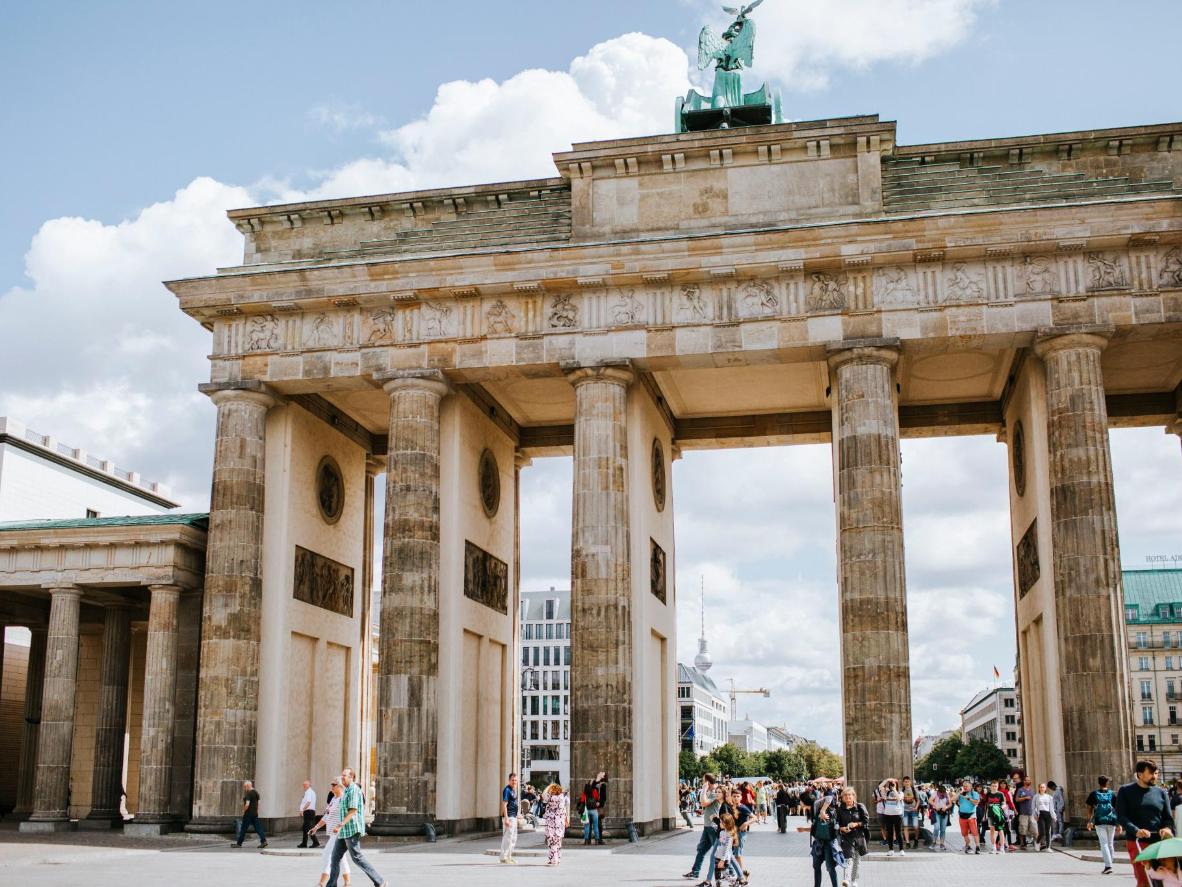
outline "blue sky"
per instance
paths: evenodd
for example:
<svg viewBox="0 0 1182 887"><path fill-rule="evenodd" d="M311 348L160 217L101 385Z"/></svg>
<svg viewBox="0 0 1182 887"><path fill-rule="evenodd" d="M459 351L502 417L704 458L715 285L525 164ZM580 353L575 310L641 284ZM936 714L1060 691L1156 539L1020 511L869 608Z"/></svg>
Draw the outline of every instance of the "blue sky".
<svg viewBox="0 0 1182 887"><path fill-rule="evenodd" d="M576 140L667 131L675 95L689 85L700 25L725 23L717 5L700 0L602 0L593 4L538 2L370 2L36 3L11 0L0 7L0 170L0 413L167 483L188 508L207 507L213 409L194 387L208 373L206 333L178 312L159 280L213 271L240 258L241 239L224 218L225 208L252 203L554 174L549 155ZM865 0L768 0L757 12L756 80L767 78L783 90L785 113L796 120L875 112L898 123L903 144L1182 120L1177 48L1182 6L1177 0ZM750 713L840 746L832 498L827 446L689 454L674 468L682 656L693 655L698 577L704 575L717 675L773 688L773 699L751 701ZM916 729L943 730L995 666L1010 671L1014 648L1004 448L989 438L904 442L904 485ZM1124 558L1132 566L1149 554L1181 552L1182 458L1177 439L1144 429L1112 434ZM569 460L538 460L523 479L526 587L568 583ZM947 652L948 637L973 636L972 649Z"/></svg>

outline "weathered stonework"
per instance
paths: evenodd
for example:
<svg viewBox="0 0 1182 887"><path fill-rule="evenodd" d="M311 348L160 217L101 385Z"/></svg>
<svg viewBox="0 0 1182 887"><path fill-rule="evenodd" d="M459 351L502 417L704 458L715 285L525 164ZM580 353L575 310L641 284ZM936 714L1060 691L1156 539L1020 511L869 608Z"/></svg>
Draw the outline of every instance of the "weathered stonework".
<svg viewBox="0 0 1182 887"><path fill-rule="evenodd" d="M1086 817L1084 801L1093 787L1093 773L1129 773L1133 760L1131 714L1128 701L1123 623L1124 603L1107 417L1100 359L1113 330L1102 328L1085 328L1074 330L1045 330L1036 341L1035 349L1046 365L1054 587L1057 620L1063 727L1068 778L1067 792L1072 816Z"/></svg>
<svg viewBox="0 0 1182 887"><path fill-rule="evenodd" d="M372 830L379 834L422 834L424 826L435 820L438 743L440 513L440 402L450 389L440 373L395 373L382 381L389 398L389 438L383 555L379 653L376 812Z"/></svg>
<svg viewBox="0 0 1182 887"><path fill-rule="evenodd" d="M22 831L57 830L68 825L69 778L74 722L74 704L77 679L81 590L75 586L53 588L46 651L46 661L38 742L37 765L32 814L21 826Z"/></svg>
<svg viewBox="0 0 1182 887"><path fill-rule="evenodd" d="M34 790L37 767L36 756L37 752L46 658L47 634L45 627L34 627L31 632L31 642L26 677L23 730L18 775L16 803L13 813L19 818L24 819L33 811Z"/></svg>
<svg viewBox="0 0 1182 887"><path fill-rule="evenodd" d="M633 766L633 660L631 567L626 409L628 387L636 376L627 365L573 368L568 374L576 395L572 545L571 684L578 689L571 699L571 783L579 787L602 770L610 773L612 794L606 816L606 828L619 832L631 821Z"/></svg>
<svg viewBox="0 0 1182 887"><path fill-rule="evenodd" d="M96 731L94 764L92 776L91 810L87 817L88 824L108 828L123 821L120 810L127 711L131 632L130 611L125 605L117 604L106 608L105 612L100 670L100 696Z"/></svg>
<svg viewBox="0 0 1182 887"><path fill-rule="evenodd" d="M241 810L241 782L254 777L258 706L261 581L265 467L265 422L274 399L257 387L213 390L209 392L218 410L205 581L192 820L187 827L193 831L225 829Z"/></svg>
<svg viewBox="0 0 1182 887"><path fill-rule="evenodd" d="M171 806L173 750L175 711L174 703L177 687L178 615L181 590L174 586L152 586L150 598L146 661L153 664L145 673L140 766L139 802L135 817L136 826L147 824L158 825L172 822Z"/></svg>
<svg viewBox="0 0 1182 887"><path fill-rule="evenodd" d="M834 400L834 452L837 502L839 605L846 768L861 797L871 797L879 780L909 773L912 761L909 652L902 516L898 415L895 369L899 354L897 342L863 341L832 347L829 358Z"/></svg>

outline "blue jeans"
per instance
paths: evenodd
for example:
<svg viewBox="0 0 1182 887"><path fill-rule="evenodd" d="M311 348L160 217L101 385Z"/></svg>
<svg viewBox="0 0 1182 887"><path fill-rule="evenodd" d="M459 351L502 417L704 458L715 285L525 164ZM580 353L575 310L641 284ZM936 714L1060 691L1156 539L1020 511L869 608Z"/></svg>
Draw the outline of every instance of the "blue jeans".
<svg viewBox="0 0 1182 887"><path fill-rule="evenodd" d="M702 835L699 840L694 861L691 872L696 878L699 874L704 860L709 854L709 867L707 871L707 877L712 877L715 868L714 857L714 852L718 839L718 829L708 822L704 824Z"/></svg>
<svg viewBox="0 0 1182 887"><path fill-rule="evenodd" d="M822 875L822 868L827 869L832 887L837 887L836 861L833 852L832 841L818 842L814 840L811 852L814 874L814 887L821 887Z"/></svg>
<svg viewBox="0 0 1182 887"><path fill-rule="evenodd" d="M242 845L248 828L252 825L259 838L260 844L265 843L266 839L260 820L256 814L244 814L239 821L239 826L237 834L237 844Z"/></svg>
<svg viewBox="0 0 1182 887"><path fill-rule="evenodd" d="M595 840L602 840L599 810L586 810L587 820L584 825L583 836L585 841L590 840L593 832Z"/></svg>
<svg viewBox="0 0 1182 887"><path fill-rule="evenodd" d="M385 882L368 861L361 853L359 836L353 836L342 839L338 838L333 846L329 878L327 884L335 885L339 876L341 860L347 850L353 863L368 876L375 887L381 887Z"/></svg>
<svg viewBox="0 0 1182 887"><path fill-rule="evenodd" d="M945 840L947 827L949 818L947 813L936 812L935 819L933 826L933 839L942 842Z"/></svg>

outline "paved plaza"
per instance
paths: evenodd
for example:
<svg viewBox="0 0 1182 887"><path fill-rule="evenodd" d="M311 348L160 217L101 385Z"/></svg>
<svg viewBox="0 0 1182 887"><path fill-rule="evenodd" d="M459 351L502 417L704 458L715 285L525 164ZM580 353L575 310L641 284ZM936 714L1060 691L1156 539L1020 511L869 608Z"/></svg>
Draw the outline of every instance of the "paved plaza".
<svg viewBox="0 0 1182 887"><path fill-rule="evenodd" d="M36 839L0 826L0 883L41 887L134 887L148 883L182 887L216 884L283 885L315 885L319 870L318 857L288 850L298 843L298 835L272 838L270 853L261 853L250 844L239 851L222 839L173 837L155 843L81 833ZM700 831L681 831L648 839L636 847L617 841L605 848L585 848L578 841L565 852L561 868L546 868L540 834L523 833L517 866L504 866L486 852L498 846L494 839L446 840L434 845L380 845L369 841L368 855L393 887L408 884L475 887L502 885L549 885L632 884L653 887L682 887ZM900 860L873 853L862 866L861 887L911 887L918 884L952 883L960 887L995 887L1002 884L1132 884L1130 866L1122 863L1113 877L1100 876L1100 863L1083 861L1063 852L1010 854L997 857L915 851ZM771 825L758 827L749 840L748 863L753 885L808 885L812 878L806 836L793 831L781 837ZM353 884L367 887L363 876Z"/></svg>

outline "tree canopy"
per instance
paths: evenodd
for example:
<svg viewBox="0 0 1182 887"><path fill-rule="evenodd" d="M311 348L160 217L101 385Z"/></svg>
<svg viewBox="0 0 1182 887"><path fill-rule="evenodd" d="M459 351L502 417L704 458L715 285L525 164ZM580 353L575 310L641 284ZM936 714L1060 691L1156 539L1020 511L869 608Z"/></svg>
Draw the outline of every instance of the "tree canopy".
<svg viewBox="0 0 1182 887"><path fill-rule="evenodd" d="M952 783L963 778L988 779L1003 778L1013 769L1008 757L998 747L984 739L974 738L965 743L961 734L957 732L937 743L916 765L915 774L918 781Z"/></svg>
<svg viewBox="0 0 1182 887"><path fill-rule="evenodd" d="M717 776L738 777L767 776L774 780L783 782L822 776L838 776L842 774L842 760L829 750L810 742L791 749L782 749L749 753L729 743L717 748L710 754L699 758L689 751L681 751L679 758L679 774L681 779L696 780L709 771Z"/></svg>

